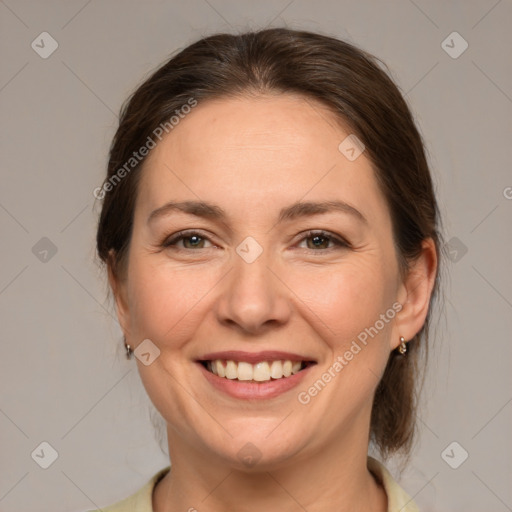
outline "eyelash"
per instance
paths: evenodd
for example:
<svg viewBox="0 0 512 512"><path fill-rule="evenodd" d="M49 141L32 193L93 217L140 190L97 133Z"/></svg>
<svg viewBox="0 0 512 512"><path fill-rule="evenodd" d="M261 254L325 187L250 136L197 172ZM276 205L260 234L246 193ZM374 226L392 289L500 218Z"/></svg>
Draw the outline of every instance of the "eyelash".
<svg viewBox="0 0 512 512"><path fill-rule="evenodd" d="M298 241L301 242L309 238L318 237L326 239L334 244L336 246L331 248L317 250L315 249L305 249L315 252L329 252L336 249L349 248L350 244L341 238L334 235L326 231L320 230L310 230L305 233L305 235ZM164 238L164 241L160 244L162 248L169 248L177 245L175 244L182 240L193 236L197 236L201 239L211 241L200 233L192 230L177 232L176 234L169 238ZM193 251L196 249L180 248L176 248L178 250L189 251Z"/></svg>

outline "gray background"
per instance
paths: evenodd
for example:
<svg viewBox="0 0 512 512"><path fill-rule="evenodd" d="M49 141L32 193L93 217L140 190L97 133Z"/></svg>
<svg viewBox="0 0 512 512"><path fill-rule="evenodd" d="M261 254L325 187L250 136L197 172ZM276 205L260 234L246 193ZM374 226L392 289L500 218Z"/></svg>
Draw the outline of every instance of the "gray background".
<svg viewBox="0 0 512 512"><path fill-rule="evenodd" d="M56 1L0 0L2 65L0 70L1 152L0 224L2 244L0 274L1 353L0 362L0 511L80 511L112 503L134 492L169 461L160 450L148 415L152 408L138 377L135 361L125 361L121 349L121 332L106 298L106 281L94 262L96 210L92 190L102 183L110 140L116 127L118 108L131 90L172 52L211 32L278 26L316 30L347 39L386 61L413 110L427 146L444 219L450 277L445 286L446 300L434 333L436 339L419 422L422 436L400 481L424 511L512 511L511 476L512 387L510 377L512 316L511 230L512 196L511 149L512 115L511 0L453 1L404 0L387 2L278 0L253 2L228 0L152 1L90 0ZM30 45L45 30L59 43L56 51L44 60ZM51 453L37 448L44 440L58 452L58 459L46 470L36 464ZM456 30L469 45L456 59L445 51L461 52L463 40L446 38ZM470 456L456 469L451 468L463 459L464 449ZM443 451L455 440L459 445Z"/></svg>

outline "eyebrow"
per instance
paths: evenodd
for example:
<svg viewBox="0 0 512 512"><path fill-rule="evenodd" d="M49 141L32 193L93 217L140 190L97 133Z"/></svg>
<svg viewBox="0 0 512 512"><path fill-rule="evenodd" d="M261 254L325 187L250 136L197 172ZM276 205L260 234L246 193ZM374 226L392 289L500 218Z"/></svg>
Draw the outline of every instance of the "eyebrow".
<svg viewBox="0 0 512 512"><path fill-rule="evenodd" d="M298 202L281 209L278 218L278 223L298 218L334 212L339 212L347 214L368 226L368 222L364 215L357 209L345 202L336 200L337 201L310 202ZM204 201L187 201L177 202L171 201L152 211L147 220L148 225L157 219L178 211L195 216L212 220L224 221L228 218L225 210L218 206Z"/></svg>

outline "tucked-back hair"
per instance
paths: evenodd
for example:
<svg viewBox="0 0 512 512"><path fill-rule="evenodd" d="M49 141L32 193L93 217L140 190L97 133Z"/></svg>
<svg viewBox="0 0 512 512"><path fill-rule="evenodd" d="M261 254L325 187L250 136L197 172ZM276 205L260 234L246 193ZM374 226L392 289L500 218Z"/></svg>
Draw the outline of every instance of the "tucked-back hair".
<svg viewBox="0 0 512 512"><path fill-rule="evenodd" d="M435 243L439 263L442 241L438 208L422 139L407 105L399 90L385 71L386 67L379 59L347 42L315 33L276 28L234 35L218 34L204 38L185 48L162 65L138 87L122 106L118 128L111 145L106 180L114 185L102 189L102 206L97 233L97 254L119 280L126 277L126 262L131 236L139 180L145 159L123 174L122 180L113 181L132 156L152 138L157 127L167 122L192 100L198 102L225 97L288 93L298 94L321 103L332 111L343 126L348 127L365 145L365 155L370 159L380 188L385 197L391 216L396 254L402 276L406 275L409 266L421 252L422 241L430 237ZM406 357L391 353L382 379L376 391L371 418L370 439L384 458L396 452L409 453L415 430L419 376L426 360L431 309L438 292L440 269L438 265L429 311L423 328L409 343Z"/></svg>

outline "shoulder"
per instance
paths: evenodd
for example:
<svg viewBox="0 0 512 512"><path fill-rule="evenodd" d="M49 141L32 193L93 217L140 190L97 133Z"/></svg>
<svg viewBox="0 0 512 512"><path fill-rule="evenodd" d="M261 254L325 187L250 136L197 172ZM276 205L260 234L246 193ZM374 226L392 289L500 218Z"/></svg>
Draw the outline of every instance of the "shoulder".
<svg viewBox="0 0 512 512"><path fill-rule="evenodd" d="M411 497L400 487L391 474L382 463L372 457L368 457L368 468L381 484L384 488L388 498L388 512L419 512L419 509Z"/></svg>
<svg viewBox="0 0 512 512"><path fill-rule="evenodd" d="M168 465L167 467L159 471L141 488L136 492L128 497L116 503L98 510L87 512L153 512L152 499L153 490L159 480L165 476L171 468Z"/></svg>

